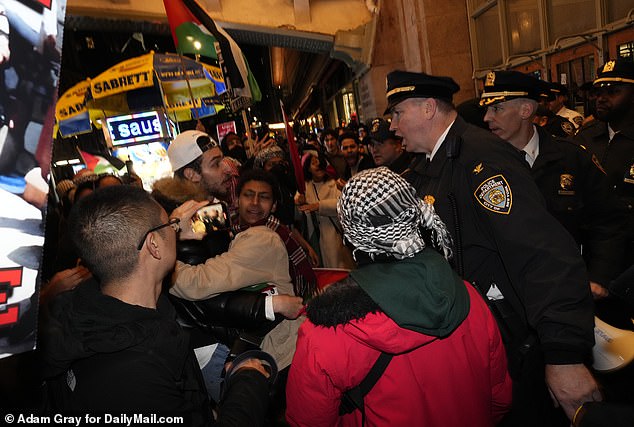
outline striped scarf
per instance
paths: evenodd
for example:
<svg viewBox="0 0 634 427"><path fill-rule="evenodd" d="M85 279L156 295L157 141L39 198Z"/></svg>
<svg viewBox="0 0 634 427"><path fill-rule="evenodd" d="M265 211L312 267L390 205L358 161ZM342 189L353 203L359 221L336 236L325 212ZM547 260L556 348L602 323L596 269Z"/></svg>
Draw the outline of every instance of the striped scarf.
<svg viewBox="0 0 634 427"><path fill-rule="evenodd" d="M317 281L316 276L303 249L292 236L289 228L279 222L280 221L272 215L252 225L235 225L231 228L236 235L252 226L259 226L263 225L276 232L283 242L287 251L289 262L289 271L295 295L300 296L305 301L309 300L315 294L317 287Z"/></svg>

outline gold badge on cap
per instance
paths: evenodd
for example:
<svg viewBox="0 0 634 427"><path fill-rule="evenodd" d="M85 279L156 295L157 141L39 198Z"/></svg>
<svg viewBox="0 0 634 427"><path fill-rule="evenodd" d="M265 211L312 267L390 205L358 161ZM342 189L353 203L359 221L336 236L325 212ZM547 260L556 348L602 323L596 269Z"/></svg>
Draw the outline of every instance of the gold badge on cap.
<svg viewBox="0 0 634 427"><path fill-rule="evenodd" d="M563 195L575 195L574 186L574 176L570 174L560 174L560 189L558 190L558 194Z"/></svg>
<svg viewBox="0 0 634 427"><path fill-rule="evenodd" d="M510 187L504 176L499 174L491 177L483 181L475 190L474 195L481 206L490 211L499 214L509 214L512 206L512 192Z"/></svg>
<svg viewBox="0 0 634 427"><path fill-rule="evenodd" d="M495 72L491 71L492 72L487 73L485 82L485 86L493 86L495 82Z"/></svg>
<svg viewBox="0 0 634 427"><path fill-rule="evenodd" d="M604 66L602 72L609 72L613 71L615 65L615 61L611 60L613 61L608 61Z"/></svg>
<svg viewBox="0 0 634 427"><path fill-rule="evenodd" d="M435 201L435 198L431 195L425 195L423 198L423 200L426 204L431 205L433 205Z"/></svg>
<svg viewBox="0 0 634 427"><path fill-rule="evenodd" d="M480 163L473 169L473 173L477 175L478 174L483 171L483 167L482 163Z"/></svg>

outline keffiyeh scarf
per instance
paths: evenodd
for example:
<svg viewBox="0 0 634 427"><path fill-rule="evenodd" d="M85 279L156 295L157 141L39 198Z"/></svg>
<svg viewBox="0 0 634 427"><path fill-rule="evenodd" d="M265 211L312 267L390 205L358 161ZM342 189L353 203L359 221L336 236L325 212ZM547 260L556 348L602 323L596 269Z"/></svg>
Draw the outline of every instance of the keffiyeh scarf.
<svg viewBox="0 0 634 427"><path fill-rule="evenodd" d="M400 176L385 167L380 167L363 171L350 179L343 189L337 205L338 215L344 231L344 236L355 248L353 252L360 251L367 253L372 259L379 254L385 254L400 259L412 257L426 247L423 235L423 229L431 230L432 246L449 259L452 255L452 240L447 228L435 211L432 205L416 197L415 189Z"/></svg>

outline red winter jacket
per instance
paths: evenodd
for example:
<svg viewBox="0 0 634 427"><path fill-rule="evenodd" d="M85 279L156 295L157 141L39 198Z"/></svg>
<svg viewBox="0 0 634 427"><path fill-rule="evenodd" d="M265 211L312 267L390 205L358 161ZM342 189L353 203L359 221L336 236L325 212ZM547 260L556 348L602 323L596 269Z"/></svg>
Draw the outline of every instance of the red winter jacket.
<svg viewBox="0 0 634 427"><path fill-rule="evenodd" d="M381 311L370 313L361 318L333 327L317 326L308 319L300 328L295 356L292 363L287 384L287 420L293 426L361 426L361 414L358 410L339 418L338 413L342 392L359 384L366 375L382 351L395 354L387 368L372 390L365 397L366 426L482 427L495 425L510 408L512 383L507 371L506 354L495 322L481 296L465 281L470 300L470 310L466 318L450 336L441 339L399 327ZM333 310L341 310L350 304L333 304Z"/></svg>

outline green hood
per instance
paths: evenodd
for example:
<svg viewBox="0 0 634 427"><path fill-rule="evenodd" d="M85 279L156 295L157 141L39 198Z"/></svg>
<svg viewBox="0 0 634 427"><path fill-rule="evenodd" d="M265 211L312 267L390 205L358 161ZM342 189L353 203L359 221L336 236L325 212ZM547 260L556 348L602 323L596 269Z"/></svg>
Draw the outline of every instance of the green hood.
<svg viewBox="0 0 634 427"><path fill-rule="evenodd" d="M380 307L383 311L401 327L433 336L442 337L447 336L461 324L469 312L469 295L464 283L452 269L447 261L434 250L425 249L413 257L390 263L371 263L351 272L351 276L359 285Z"/></svg>

